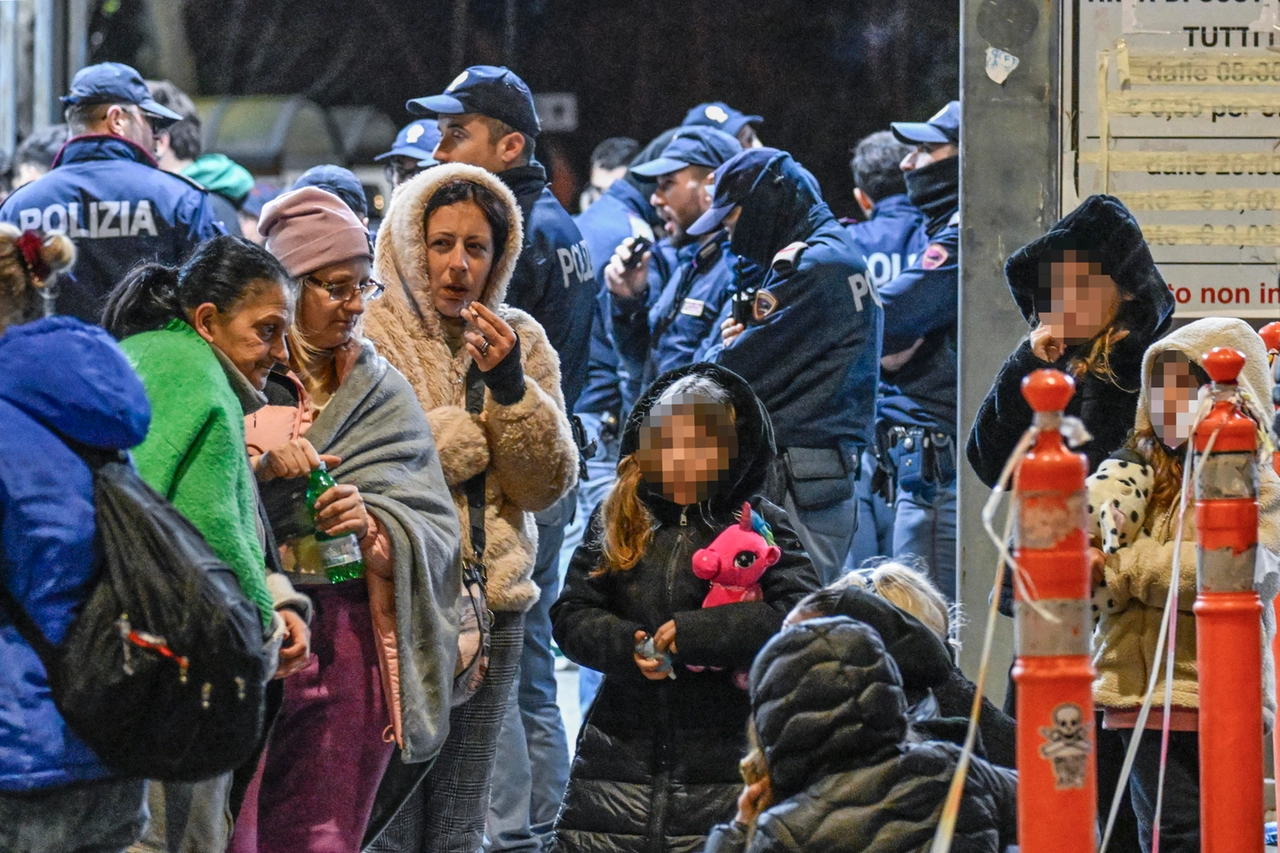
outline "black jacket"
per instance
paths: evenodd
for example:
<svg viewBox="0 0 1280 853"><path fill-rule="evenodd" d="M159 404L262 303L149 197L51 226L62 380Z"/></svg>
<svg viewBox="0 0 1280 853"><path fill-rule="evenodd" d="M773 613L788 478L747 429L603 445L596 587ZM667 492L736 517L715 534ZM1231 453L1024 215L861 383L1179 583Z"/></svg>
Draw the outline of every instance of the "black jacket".
<svg viewBox="0 0 1280 853"><path fill-rule="evenodd" d="M928 850L961 750L955 744L909 738L905 702L897 667L874 630L843 617L808 621L776 637L759 654L750 674L752 710L772 783L774 804L759 817L754 838L749 846L740 826L717 826L708 841L707 853L798 851L821 853L904 853ZM1016 774L975 758L970 766L951 849L957 853L997 853L1014 841L1016 833Z"/></svg>
<svg viewBox="0 0 1280 853"><path fill-rule="evenodd" d="M590 249L572 218L550 191L544 166L536 162L507 170L497 175L516 196L524 217L524 246L512 276L507 295L507 303L529 313L544 327L548 340L559 356L566 411L572 412L586 383L597 285Z"/></svg>
<svg viewBox="0 0 1280 853"><path fill-rule="evenodd" d="M779 628L787 611L818 585L816 574L782 509L757 496L774 458L772 431L765 410L743 380L717 365L699 364L660 376L630 416L622 439L622 456L635 452L644 416L674 379L693 373L709 376L731 391L737 420L739 455L718 498L682 509L642 486L642 497L658 523L642 561L629 570L593 577L601 556L598 512L570 565L563 592L551 611L555 641L571 660L605 673L603 685L583 724L564 802L556 824L552 850L645 852L702 851L707 831L717 822L732 817L740 785L737 764L746 750L747 695L733 684L733 669L747 669L755 654ZM728 526L747 499L772 527L783 557L761 579L764 601L701 608L710 586L692 573L691 556ZM646 681L633 661L636 630L651 634L671 618L676 624L675 680ZM686 665L724 668L693 673Z"/></svg>
<svg viewBox="0 0 1280 853"><path fill-rule="evenodd" d="M1077 449L1087 454L1091 470L1123 445L1134 420L1141 384L1141 364L1146 348L1170 328L1175 302L1152 257L1137 222L1118 199L1095 194L1059 222L1050 231L1013 254L1005 265L1006 278L1015 301L1031 328L1038 325L1037 294L1042 288L1042 261L1050 252L1084 248L1100 258L1124 298L1115 323L1130 334L1115 344L1109 361L1117 381L1113 382L1088 373L1076 378L1076 391L1065 412L1081 419L1094 438ZM1032 353L1028 341L1023 341L1002 367L979 411L969 437L966 454L978 478L993 488L1007 460L1025 430L1031 425L1033 413L1020 392L1022 378L1035 369L1053 367L1064 372L1085 345L1070 347L1053 365L1046 363Z"/></svg>

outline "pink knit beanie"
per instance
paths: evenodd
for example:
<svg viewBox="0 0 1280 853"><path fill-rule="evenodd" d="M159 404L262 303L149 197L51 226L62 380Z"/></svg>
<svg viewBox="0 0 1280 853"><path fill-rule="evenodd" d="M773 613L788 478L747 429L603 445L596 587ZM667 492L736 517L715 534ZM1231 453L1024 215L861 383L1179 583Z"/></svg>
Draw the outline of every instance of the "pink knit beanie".
<svg viewBox="0 0 1280 853"><path fill-rule="evenodd" d="M281 195L263 207L257 231L266 238L266 249L280 261L292 276L299 277L329 265L361 257L372 258L367 229L338 196L315 187L304 187Z"/></svg>

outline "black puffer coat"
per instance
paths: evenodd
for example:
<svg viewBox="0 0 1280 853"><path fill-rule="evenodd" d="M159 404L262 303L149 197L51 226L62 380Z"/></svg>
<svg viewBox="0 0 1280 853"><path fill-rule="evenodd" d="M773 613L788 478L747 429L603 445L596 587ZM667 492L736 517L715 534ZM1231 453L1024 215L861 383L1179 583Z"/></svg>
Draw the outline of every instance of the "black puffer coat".
<svg viewBox="0 0 1280 853"><path fill-rule="evenodd" d="M914 741L907 736L906 703L897 666L874 630L842 616L808 621L779 635L760 652L751 672L751 708L768 765L775 804L760 815L750 847L740 826L717 826L709 840L706 853L776 853L905 853L929 849L960 752L958 745L936 741ZM996 853L1015 841L1016 826L1016 773L975 758L970 766L951 850L957 853Z"/></svg>
<svg viewBox="0 0 1280 853"><path fill-rule="evenodd" d="M744 381L719 365L699 364L660 376L630 415L620 448L623 457L635 451L643 418L673 381L691 373L708 376L730 391L734 402L739 451L719 496L706 503L681 509L641 484L642 497L658 523L642 561L629 570L591 578L601 561L599 513L592 519L587 537L570 564L562 595L551 610L555 640L570 659L605 673L603 685L584 721L565 799L554 830L551 850L609 853L656 853L703 850L706 834L716 822L732 817L741 784L736 764L746 752L747 694L733 685L733 669L746 669L765 642L778 631L787 611L819 583L784 510L757 496L775 456L769 416ZM701 609L710 584L693 575L691 557L735 521L734 510L748 500L770 524L783 557L761 579L765 600ZM671 618L676 624L675 680L646 681L633 660L636 630L652 634ZM685 665L724 667L692 673Z"/></svg>
<svg viewBox="0 0 1280 853"><path fill-rule="evenodd" d="M1129 330L1129 335L1115 344L1109 363L1117 379L1114 383L1088 373L1076 378L1076 391L1065 412L1082 420L1094 439L1078 448L1088 456L1091 471L1124 443L1134 419L1141 383L1141 364L1146 348L1169 329L1176 302L1155 264L1136 220L1119 200L1110 196L1092 195L1045 234L1014 253L1006 263L1005 274L1015 302L1032 329L1039 323L1036 296L1042 285L1041 261L1051 252L1067 249L1088 250L1101 259L1122 297L1127 297L1116 317L1116 327ZM1085 345L1070 347L1052 365L1039 359L1024 340L1004 363L978 413L968 439L967 456L977 476L993 488L1015 446L1032 421L1032 411L1021 395L1021 380L1033 370L1052 367L1064 371Z"/></svg>

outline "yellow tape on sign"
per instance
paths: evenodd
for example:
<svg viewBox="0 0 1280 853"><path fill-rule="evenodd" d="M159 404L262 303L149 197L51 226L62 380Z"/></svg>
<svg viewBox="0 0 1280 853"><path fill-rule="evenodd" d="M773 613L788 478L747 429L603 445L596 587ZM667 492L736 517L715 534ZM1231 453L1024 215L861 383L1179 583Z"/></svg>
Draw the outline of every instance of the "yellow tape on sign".
<svg viewBox="0 0 1280 853"><path fill-rule="evenodd" d="M1096 151L1079 153L1080 163L1096 164L1105 162L1110 172L1144 172L1154 175L1197 175L1280 176L1280 152L1139 151L1106 151L1104 157Z"/></svg>
<svg viewBox="0 0 1280 853"><path fill-rule="evenodd" d="M1280 56L1198 53L1194 54L1129 54L1129 80L1132 86L1265 86L1280 83Z"/></svg>
<svg viewBox="0 0 1280 853"><path fill-rule="evenodd" d="M1154 246L1191 246L1280 247L1280 225L1274 224L1258 225L1214 225L1192 226L1170 225L1144 225L1142 230L1147 242Z"/></svg>
<svg viewBox="0 0 1280 853"><path fill-rule="evenodd" d="M1179 190L1131 192L1117 194L1129 209L1137 211L1274 211L1280 208L1280 187L1272 189Z"/></svg>
<svg viewBox="0 0 1280 853"><path fill-rule="evenodd" d="M1164 118L1190 118L1209 117L1243 113L1254 110L1273 114L1280 111L1280 89L1271 92L1207 93L1172 92L1167 94L1137 95L1122 93L1112 93L1108 95L1107 106L1112 113L1133 115L1152 114Z"/></svg>

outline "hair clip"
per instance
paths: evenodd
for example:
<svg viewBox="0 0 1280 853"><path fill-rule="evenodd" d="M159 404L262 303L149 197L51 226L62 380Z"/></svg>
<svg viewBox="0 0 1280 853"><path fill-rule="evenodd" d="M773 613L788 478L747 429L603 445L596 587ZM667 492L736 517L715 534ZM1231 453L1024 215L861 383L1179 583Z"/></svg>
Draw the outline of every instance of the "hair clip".
<svg viewBox="0 0 1280 853"><path fill-rule="evenodd" d="M25 230L14 242L19 251L21 259L25 268L37 287L43 287L53 271L42 258L43 237L37 232L32 230Z"/></svg>

